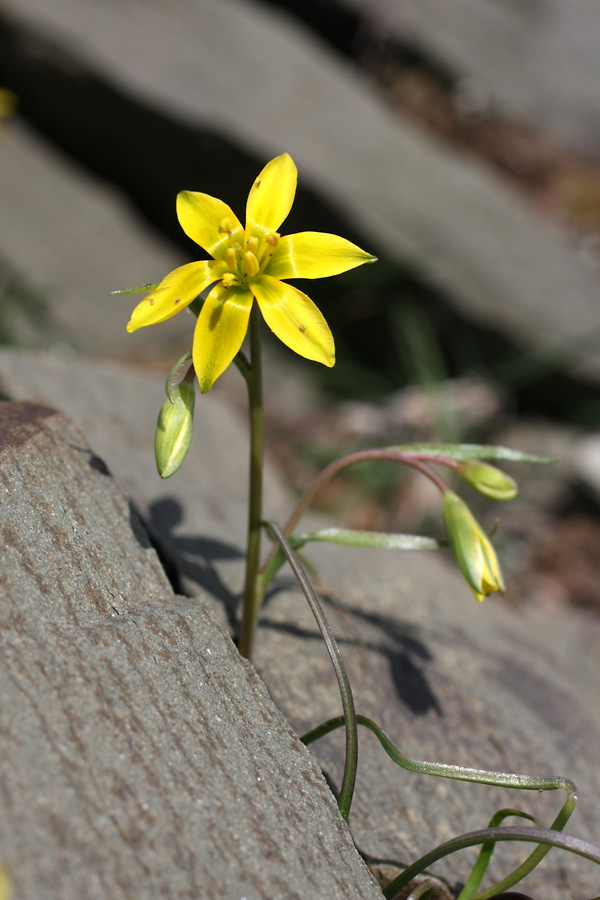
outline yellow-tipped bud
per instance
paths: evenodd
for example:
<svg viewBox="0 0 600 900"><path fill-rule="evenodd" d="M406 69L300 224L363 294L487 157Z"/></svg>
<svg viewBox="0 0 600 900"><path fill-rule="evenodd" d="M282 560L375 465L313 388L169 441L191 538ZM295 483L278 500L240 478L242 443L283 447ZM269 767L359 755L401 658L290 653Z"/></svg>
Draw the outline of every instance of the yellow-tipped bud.
<svg viewBox="0 0 600 900"><path fill-rule="evenodd" d="M474 487L477 491L491 499L505 501L514 499L518 492L517 483L508 475L494 466L478 460L457 463L457 470L461 477Z"/></svg>
<svg viewBox="0 0 600 900"><path fill-rule="evenodd" d="M193 415L195 399L194 386L188 382L184 381L172 389L173 402L168 398L161 408L158 418L155 436L155 455L157 467L160 477L164 479L171 477L179 468L185 459L191 442L193 430Z"/></svg>
<svg viewBox="0 0 600 900"><path fill-rule="evenodd" d="M457 567L480 602L492 591L504 592L504 583L494 548L465 503L453 491L445 491L443 499L443 515L448 538Z"/></svg>

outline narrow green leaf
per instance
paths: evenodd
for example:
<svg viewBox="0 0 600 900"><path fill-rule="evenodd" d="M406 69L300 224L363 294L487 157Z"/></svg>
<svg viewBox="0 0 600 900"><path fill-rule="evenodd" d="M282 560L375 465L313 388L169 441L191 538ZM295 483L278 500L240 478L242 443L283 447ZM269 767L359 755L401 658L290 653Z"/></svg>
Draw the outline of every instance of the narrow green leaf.
<svg viewBox="0 0 600 900"><path fill-rule="evenodd" d="M475 896L487 870L495 848L495 842L490 842L482 844L478 857L464 886L457 900L471 900ZM538 827L543 827L542 823L529 814L523 811L510 808L506 808L497 811L489 821L488 828L498 828L507 817L514 816L526 819L532 822Z"/></svg>
<svg viewBox="0 0 600 900"><path fill-rule="evenodd" d="M159 285L159 281L154 283L147 283L143 285L137 286L130 288L118 290L115 290L110 293L113 295L127 295L136 293L153 291Z"/></svg>
<svg viewBox="0 0 600 900"><path fill-rule="evenodd" d="M174 391L177 386L175 383L180 370L185 363L192 359L192 351L187 351L172 367L166 380L165 389L166 395L172 404L175 402L174 395Z"/></svg>
<svg viewBox="0 0 600 900"><path fill-rule="evenodd" d="M290 540L293 546L297 548L309 542L327 542L341 545L380 549L425 550L438 549L445 545L433 538L423 536L365 531L346 529L332 527L310 533L294 535Z"/></svg>
<svg viewBox="0 0 600 900"><path fill-rule="evenodd" d="M394 451L419 454L432 457L443 456L462 461L489 459L545 464L549 464L557 461L552 458L539 456L500 446L495 446L476 444L405 444L385 448Z"/></svg>

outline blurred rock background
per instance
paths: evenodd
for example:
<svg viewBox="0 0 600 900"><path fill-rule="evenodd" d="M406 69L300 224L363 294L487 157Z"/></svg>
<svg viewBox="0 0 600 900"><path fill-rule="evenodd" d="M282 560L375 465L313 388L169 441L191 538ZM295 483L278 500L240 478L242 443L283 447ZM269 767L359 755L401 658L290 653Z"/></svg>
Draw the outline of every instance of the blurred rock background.
<svg viewBox="0 0 600 900"><path fill-rule="evenodd" d="M214 193L242 213L251 181L266 161L285 150L293 156L301 173L298 200L283 231L322 230L343 234L379 256L379 264L306 287L333 326L339 361L330 372L295 358L269 339L267 372L271 453L296 489L340 450L425 439L499 442L560 460L554 467L514 470L523 488L517 502L493 509L464 492L488 528L498 514L497 543L507 575L507 602L598 607L600 459L600 271L600 8L594 0L453 0L167 0L108 2L77 0L0 0L0 82L18 97L17 114L5 121L0 146L0 340L7 345L122 360L165 373L190 344L190 319L185 315L131 336L124 330L136 297L112 297L111 290L157 279L197 254L175 220L174 197L181 188ZM440 533L439 503L422 482L394 469L365 467L334 483L322 503L348 525ZM243 389L232 370L215 388L244 409Z"/></svg>

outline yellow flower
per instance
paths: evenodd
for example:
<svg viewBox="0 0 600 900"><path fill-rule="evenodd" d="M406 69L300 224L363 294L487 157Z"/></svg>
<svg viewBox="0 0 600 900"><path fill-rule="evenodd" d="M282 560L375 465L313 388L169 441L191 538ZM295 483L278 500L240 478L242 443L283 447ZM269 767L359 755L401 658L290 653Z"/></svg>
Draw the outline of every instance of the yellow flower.
<svg viewBox="0 0 600 900"><path fill-rule="evenodd" d="M301 356L333 367L335 360L334 340L325 319L308 296L283 280L293 278L320 278L342 273L376 258L343 238L326 233L308 232L282 236L277 231L290 212L296 192L297 170L290 156L285 153L268 163L253 184L247 201L245 229L227 204L207 194L184 191L177 196L177 215L184 232L209 254L213 259L189 263L171 272L136 308L127 327L129 332L166 320L190 304L202 291L214 284L203 304L196 324L193 345L193 362L202 393L207 392L232 361L242 345L247 329L252 305L255 299L267 324L280 340Z"/></svg>
<svg viewBox="0 0 600 900"><path fill-rule="evenodd" d="M504 584L498 561L493 546L473 516L466 504L453 491L445 491L443 499L443 513L448 539L458 568L480 602L492 591L504 592Z"/></svg>

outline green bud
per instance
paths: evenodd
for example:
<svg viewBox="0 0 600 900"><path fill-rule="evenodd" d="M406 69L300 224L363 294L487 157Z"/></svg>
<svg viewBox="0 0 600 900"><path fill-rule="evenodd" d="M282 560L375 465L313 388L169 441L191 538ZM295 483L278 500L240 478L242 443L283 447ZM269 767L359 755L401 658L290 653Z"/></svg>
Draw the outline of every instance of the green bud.
<svg viewBox="0 0 600 900"><path fill-rule="evenodd" d="M465 503L453 491L445 491L443 497L443 512L447 535L457 567L480 602L493 590L504 594L504 583L494 548Z"/></svg>
<svg viewBox="0 0 600 900"><path fill-rule="evenodd" d="M509 476L499 469L487 463L477 460L459 462L456 468L457 472L480 493L491 499L504 501L514 499L518 492L517 483Z"/></svg>
<svg viewBox="0 0 600 900"><path fill-rule="evenodd" d="M193 415L195 399L194 385L184 380L170 391L172 399L167 399L161 408L158 418L155 436L155 455L157 467L160 476L164 479L171 477L179 468L185 459L191 442L193 430Z"/></svg>

